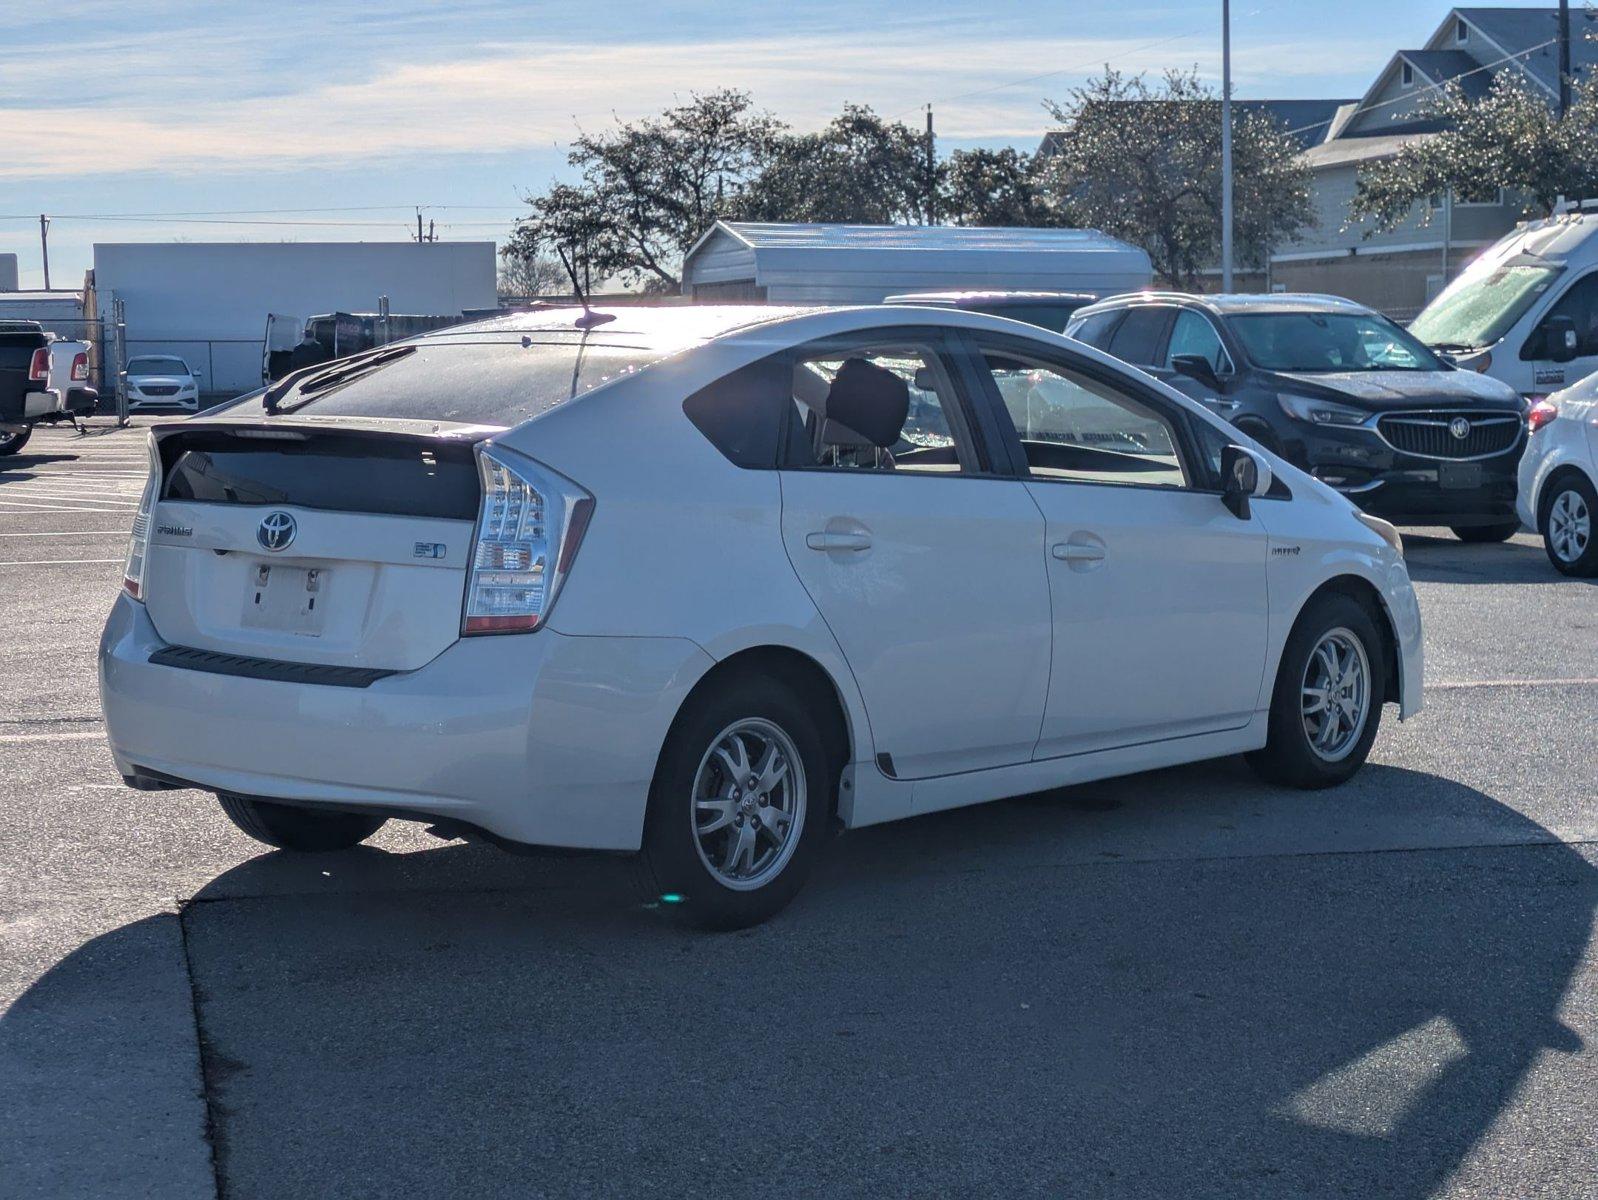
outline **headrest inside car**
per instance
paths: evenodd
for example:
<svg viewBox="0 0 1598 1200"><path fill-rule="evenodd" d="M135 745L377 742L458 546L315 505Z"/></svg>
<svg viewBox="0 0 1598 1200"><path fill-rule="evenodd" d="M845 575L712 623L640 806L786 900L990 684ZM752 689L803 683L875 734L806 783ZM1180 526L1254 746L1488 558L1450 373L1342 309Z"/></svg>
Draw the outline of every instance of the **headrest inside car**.
<svg viewBox="0 0 1598 1200"><path fill-rule="evenodd" d="M832 381L824 412L828 420L844 425L877 447L884 449L892 447L899 439L909 411L909 389L905 381L893 372L860 358L850 358L843 363Z"/></svg>

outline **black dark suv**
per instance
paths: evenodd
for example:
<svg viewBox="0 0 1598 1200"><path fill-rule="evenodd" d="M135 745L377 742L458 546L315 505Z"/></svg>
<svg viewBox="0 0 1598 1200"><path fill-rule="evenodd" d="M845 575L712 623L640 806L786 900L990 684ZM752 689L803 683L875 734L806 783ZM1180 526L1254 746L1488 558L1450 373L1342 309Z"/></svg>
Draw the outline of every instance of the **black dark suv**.
<svg viewBox="0 0 1598 1200"><path fill-rule="evenodd" d="M1524 403L1508 384L1452 366L1384 316L1349 301L1330 296L1283 294L1207 296L1176 293L1141 293L1117 297L1076 311L1065 334L1138 366L1211 408L1271 450L1335 488L1370 513L1404 524L1449 526L1463 541L1501 541L1516 532L1516 470L1525 443Z"/></svg>

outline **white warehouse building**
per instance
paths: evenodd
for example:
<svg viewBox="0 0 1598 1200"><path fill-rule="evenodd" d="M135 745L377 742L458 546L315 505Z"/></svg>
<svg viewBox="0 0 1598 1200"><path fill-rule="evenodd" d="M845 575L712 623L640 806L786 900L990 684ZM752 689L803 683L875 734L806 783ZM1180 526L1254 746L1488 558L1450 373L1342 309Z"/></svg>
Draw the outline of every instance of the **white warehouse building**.
<svg viewBox="0 0 1598 1200"><path fill-rule="evenodd" d="M202 387L207 392L241 393L261 385L264 331L269 312L304 317L338 311L375 312L383 295L394 313L452 314L497 306L495 243L477 242L104 243L93 246L93 303L109 340L114 300L122 301L126 357L156 353L178 355L203 374Z"/></svg>
<svg viewBox="0 0 1598 1200"><path fill-rule="evenodd" d="M872 304L898 293L938 290L1016 290L1088 292L1104 295L1146 288L1152 281L1151 263L1145 251L1095 230L1055 228L751 223L719 221L686 253L682 275L684 294L697 302L765 302L777 304Z"/></svg>

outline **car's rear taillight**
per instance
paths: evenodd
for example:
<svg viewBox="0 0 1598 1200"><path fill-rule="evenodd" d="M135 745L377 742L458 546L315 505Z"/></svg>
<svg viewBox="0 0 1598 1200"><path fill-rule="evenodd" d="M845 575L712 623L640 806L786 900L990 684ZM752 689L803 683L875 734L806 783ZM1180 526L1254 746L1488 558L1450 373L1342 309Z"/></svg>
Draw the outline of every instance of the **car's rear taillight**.
<svg viewBox="0 0 1598 1200"><path fill-rule="evenodd" d="M145 569L149 543L150 523L154 504L159 491L162 471L159 453L155 437L152 433L147 435L150 464L147 479L133 524L124 572L123 589L134 600L144 600Z"/></svg>
<svg viewBox="0 0 1598 1200"><path fill-rule="evenodd" d="M70 378L72 382L86 382L88 378L88 355L84 352L80 352L74 355L71 366Z"/></svg>
<svg viewBox="0 0 1598 1200"><path fill-rule="evenodd" d="M48 379L49 367L49 350L45 346L35 350L30 361L28 376L29 382L43 382Z"/></svg>
<svg viewBox="0 0 1598 1200"><path fill-rule="evenodd" d="M1558 409L1552 402L1546 399L1538 399L1527 412L1527 423L1528 433L1534 433L1538 430L1552 421L1558 416Z"/></svg>
<svg viewBox="0 0 1598 1200"><path fill-rule="evenodd" d="M462 634L529 632L544 624L580 546L594 507L594 498L581 487L539 463L506 448L484 444L477 451L482 497L463 612Z"/></svg>

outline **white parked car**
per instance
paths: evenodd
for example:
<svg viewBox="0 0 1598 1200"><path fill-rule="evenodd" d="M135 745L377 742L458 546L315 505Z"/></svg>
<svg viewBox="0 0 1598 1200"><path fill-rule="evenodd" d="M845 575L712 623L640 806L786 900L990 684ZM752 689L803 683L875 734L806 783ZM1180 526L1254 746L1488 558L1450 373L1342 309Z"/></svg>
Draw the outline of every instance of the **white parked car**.
<svg viewBox="0 0 1598 1200"><path fill-rule="evenodd" d="M129 358L126 370L129 410L144 407L175 407L194 411L198 410L199 379L203 376L190 368L186 361L180 357L167 355L149 355Z"/></svg>
<svg viewBox="0 0 1598 1200"><path fill-rule="evenodd" d="M121 594L100 643L101 690L112 756L132 787L209 789L243 830L272 846L311 850L351 846L396 816L509 842L635 852L647 888L707 925L734 926L764 919L792 897L837 824L852 827L1193 760L1245 752L1267 778L1306 788L1343 782L1364 762L1386 701L1407 717L1421 706L1421 621L1396 532L1160 383L1063 337L981 314L905 307L814 310L678 307L529 313L463 326L302 372L202 419L157 427ZM1103 445L1061 433L1021 439L1006 401L1045 376L1123 436Z"/></svg>
<svg viewBox="0 0 1598 1200"><path fill-rule="evenodd" d="M1598 447L1598 374L1572 387L1535 402L1528 415L1530 434L1519 468L1517 506L1522 523L1542 534L1549 559L1560 572L1582 578L1598 575Z"/></svg>

